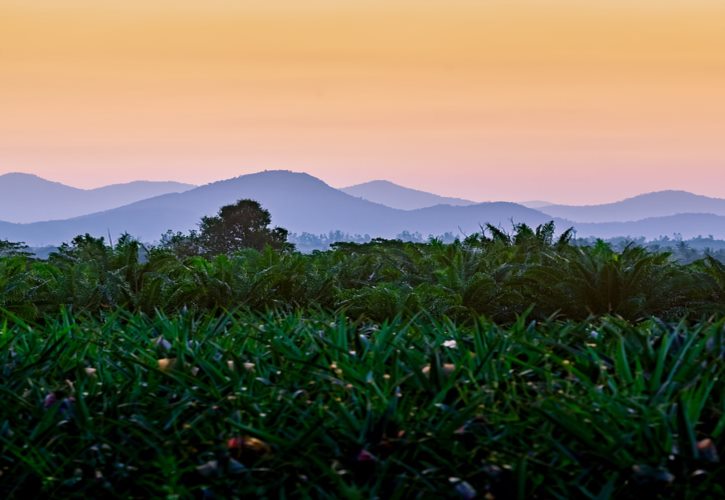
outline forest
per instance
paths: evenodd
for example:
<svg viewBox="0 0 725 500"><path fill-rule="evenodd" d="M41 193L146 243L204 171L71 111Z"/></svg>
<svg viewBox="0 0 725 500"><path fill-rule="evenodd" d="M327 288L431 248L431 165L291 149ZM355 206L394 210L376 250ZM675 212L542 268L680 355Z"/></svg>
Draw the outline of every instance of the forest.
<svg viewBox="0 0 725 500"><path fill-rule="evenodd" d="M725 264L710 256L682 263L667 253L632 244L616 249L603 241L575 245L570 231L557 232L552 223L533 228L517 224L511 233L489 226L463 240L416 242L375 239L368 243L335 243L330 250L302 254L285 241L286 232L276 227L250 248L235 248L220 218L205 218L198 233L169 235L157 246L146 246L127 235L112 243L87 235L77 237L44 260L33 258L20 243L0 242L0 390L6 403L0 408L0 493L4 496L89 496L225 498L229 496L383 498L555 498L717 497L725 495L721 480L725 471L718 454L725 442L725 393L721 379L725 368ZM210 245L203 237L216 231L227 239Z"/></svg>

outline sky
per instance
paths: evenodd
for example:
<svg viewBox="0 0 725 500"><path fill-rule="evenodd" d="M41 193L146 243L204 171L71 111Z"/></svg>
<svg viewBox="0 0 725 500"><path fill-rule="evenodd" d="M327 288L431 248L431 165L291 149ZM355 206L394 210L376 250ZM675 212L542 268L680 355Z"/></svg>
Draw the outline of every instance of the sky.
<svg viewBox="0 0 725 500"><path fill-rule="evenodd" d="M662 189L683 189L725 199L725 3L720 0L149 0L0 0L0 172L23 171L84 188L139 179L204 183L266 169L305 171L339 187L374 179L386 179L412 187L475 200L546 200L569 203L597 203Z"/></svg>

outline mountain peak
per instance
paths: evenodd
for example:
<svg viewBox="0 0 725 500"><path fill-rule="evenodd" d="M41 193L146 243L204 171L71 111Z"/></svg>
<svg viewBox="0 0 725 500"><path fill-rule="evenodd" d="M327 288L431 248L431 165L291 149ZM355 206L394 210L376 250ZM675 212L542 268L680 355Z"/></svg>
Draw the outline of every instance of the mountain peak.
<svg viewBox="0 0 725 500"><path fill-rule="evenodd" d="M36 196L44 196L48 193L58 191L68 193L80 192L80 189L66 185L62 183L46 179L34 174L19 172L10 172L5 174L0 175L0 198L4 198L6 203L12 203L16 199L22 200L27 195L26 191L32 191Z"/></svg>
<svg viewBox="0 0 725 500"><path fill-rule="evenodd" d="M47 220L65 219L118 207L144 199L168 193L185 191L194 186L177 183L167 182L137 181L125 184L110 185L94 189L81 189L45 179L34 174L13 172L0 175L0 220L21 223L28 223Z"/></svg>
<svg viewBox="0 0 725 500"><path fill-rule="evenodd" d="M458 198L446 197L423 191L399 185L387 180L373 180L364 183L342 188L341 191L353 196L403 210L412 210L439 205L465 206L475 204L475 202Z"/></svg>
<svg viewBox="0 0 725 500"><path fill-rule="evenodd" d="M262 189L266 189L270 186L275 186L275 189L282 189L295 190L304 187L311 187L333 189L320 179L306 173L279 169L277 170L266 170L247 174L243 174L232 178L216 181L200 187L207 189L213 189L217 187L223 187L227 190L241 188L252 185L258 186Z"/></svg>
<svg viewBox="0 0 725 500"><path fill-rule="evenodd" d="M653 199L657 198L662 199L666 198L675 199L716 199L683 190L663 190L640 194L626 199L622 201L641 199Z"/></svg>
<svg viewBox="0 0 725 500"><path fill-rule="evenodd" d="M725 215L725 200L698 195L684 190L665 190L642 194L612 203L593 205L574 206L566 205L553 205L541 207L540 210L552 216L565 218L577 222L589 223L608 222L624 222L640 220L654 217L671 216L682 214L708 214Z"/></svg>
<svg viewBox="0 0 725 500"><path fill-rule="evenodd" d="M26 182L43 183L61 185L63 184L58 182L48 180L41 177L35 174L22 172L9 172L4 174L0 174L0 182L8 183L9 182Z"/></svg>
<svg viewBox="0 0 725 500"><path fill-rule="evenodd" d="M364 186L388 186L392 187L403 188L403 186L396 184L391 181L382 179L376 179L365 182L346 188L345 189ZM415 189L409 188L404 188L413 190Z"/></svg>
<svg viewBox="0 0 725 500"><path fill-rule="evenodd" d="M0 178L30 178L41 179L40 177L34 174L21 172L9 172L4 174L0 174Z"/></svg>

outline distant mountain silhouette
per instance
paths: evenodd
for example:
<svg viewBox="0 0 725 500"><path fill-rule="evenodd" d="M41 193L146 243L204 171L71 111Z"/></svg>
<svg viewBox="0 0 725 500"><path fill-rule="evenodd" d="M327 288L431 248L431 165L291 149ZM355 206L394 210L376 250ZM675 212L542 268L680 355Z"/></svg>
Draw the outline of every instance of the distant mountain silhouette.
<svg viewBox="0 0 725 500"><path fill-rule="evenodd" d="M706 214L725 215L725 199L720 199L697 195L684 191L661 191L637 196L613 203L587 206L555 205L541 206L538 209L554 217L559 217L578 222L617 222L636 221L649 218L669 216L679 214Z"/></svg>
<svg viewBox="0 0 725 500"><path fill-rule="evenodd" d="M401 186L385 180L375 180L339 189L350 195L398 209L411 210L430 207L441 204L459 206L473 205L477 202L458 198L444 197L431 193Z"/></svg>
<svg viewBox="0 0 725 500"><path fill-rule="evenodd" d="M550 206L555 204L546 201L538 200L532 200L530 201L520 202L520 204L529 208L540 209Z"/></svg>
<svg viewBox="0 0 725 500"><path fill-rule="evenodd" d="M307 174L284 171L265 171L209 184L179 193L164 194L111 209L68 219L20 224L0 221L0 239L24 241L32 246L52 245L71 240L76 235L87 233L115 239L125 231L145 242L155 242L166 230L187 231L196 228L202 216L215 214L221 206L246 198L256 199L271 213L273 224L284 227L295 233L325 234L337 230L351 234L368 234L374 237L394 237L404 231L419 232L425 237L450 232L462 236L479 231L481 225L490 223L510 231L513 222L535 226L553 219L560 231L574 225L578 236L607 238L622 236L654 238L679 234L685 239L701 236L725 239L725 216L708 214L685 214L646 218L635 222L576 223L513 203L482 203L463 206L440 205L412 210L397 209L362 199L333 188L322 181ZM53 210L51 197L40 192L28 195L31 200L19 200L28 205L41 205L47 210ZM61 185L48 186L42 179L37 185L50 189L50 193L63 192L68 196L79 196L78 190ZM657 198L657 193L636 199Z"/></svg>
<svg viewBox="0 0 725 500"><path fill-rule="evenodd" d="M717 239L725 239L725 216L709 214L679 214L670 216L649 218L637 221L629 222L581 223L571 223L577 229L577 236L586 237L611 238L618 237L644 237L649 240L656 239L662 236L671 236L678 234L684 239L712 236Z"/></svg>
<svg viewBox="0 0 725 500"><path fill-rule="evenodd" d="M23 224L0 223L0 239L25 242L33 246L56 244L83 233L116 238L125 231L146 242L157 241L166 230L185 231L195 228L202 216L216 213L220 207L242 198L254 198L271 212L273 224L282 226L293 232L320 234L339 229L346 232L393 238L404 230L417 231L424 235L450 232L470 234L480 229L481 224L490 223L510 229L512 220L536 225L547 221L551 218L540 212L512 203L485 203L461 207L444 205L409 211L395 209L348 195L307 174L284 171L266 171L208 184L182 193L166 194L102 212L66 220Z"/></svg>
<svg viewBox="0 0 725 500"><path fill-rule="evenodd" d="M60 220L110 209L166 193L185 191L195 186L174 182L137 181L124 184L116 184L94 189L81 189L50 181L31 174L17 173L0 174L0 220L23 223L50 220Z"/></svg>

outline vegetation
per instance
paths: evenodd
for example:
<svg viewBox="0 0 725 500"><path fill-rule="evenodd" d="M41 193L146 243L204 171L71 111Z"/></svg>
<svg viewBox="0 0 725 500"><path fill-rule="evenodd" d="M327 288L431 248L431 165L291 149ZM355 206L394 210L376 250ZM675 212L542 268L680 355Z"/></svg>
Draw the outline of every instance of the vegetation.
<svg viewBox="0 0 725 500"><path fill-rule="evenodd" d="M0 257L15 256L19 255L28 256L32 255L27 246L21 243L12 242L5 240L0 240Z"/></svg>
<svg viewBox="0 0 725 500"><path fill-rule="evenodd" d="M146 313L190 310L202 313L241 308L262 312L271 309L286 311L319 309L380 322L398 315L412 316L424 310L428 316L466 322L480 314L506 325L527 311L532 319L560 318L583 321L592 315L613 314L635 322L654 316L665 320L698 319L725 311L725 266L710 256L689 264L676 263L667 253L656 253L631 245L618 252L602 241L590 246L573 245L567 232L556 241L552 224L533 229L522 225L511 236L494 227L451 244L375 240L369 244L337 243L332 250L305 255L289 251L247 249L213 256L206 247L170 245L148 248L126 235L112 245L88 235L77 238L43 261L31 258L21 253L0 258L0 306L27 320L37 320L64 307L75 313L96 313L117 308Z"/></svg>
<svg viewBox="0 0 725 500"><path fill-rule="evenodd" d="M721 480L725 467L719 462L725 419L723 319L687 326L650 320L637 325L609 316L581 323L519 320L505 329L483 318L466 326L421 317L373 324L331 314L303 314L137 315L117 311L97 320L65 313L39 326L8 317L1 329L4 404L0 412L1 461L0 494L6 496L213 496L250 495L360 498L433 496L515 498L672 496L697 498L725 496Z"/></svg>
<svg viewBox="0 0 725 500"><path fill-rule="evenodd" d="M279 250L293 250L293 245L287 243L288 231L281 227L270 228L271 214L256 201L248 199L242 199L234 204L221 207L217 216L204 216L199 225L199 231L192 231L187 235L180 233L167 233L162 240L162 245L183 256L196 255L209 255L230 254L248 248L259 250L269 247Z"/></svg>
<svg viewBox="0 0 725 500"><path fill-rule="evenodd" d="M620 251L629 246L634 245L643 247L653 252L669 252L675 261L688 264L703 258L710 256L725 263L725 240L717 240L710 236L688 239L663 237L653 240L648 240L644 237L638 238L611 238L603 240L614 249ZM304 253L309 253L316 250L323 251L329 250L332 244L342 242L369 243L374 239L369 235L351 234L340 231L332 231L326 234L292 233L288 236L288 240L295 245L296 249ZM426 243L432 239L449 244L454 242L461 237L449 232L442 234L425 236L418 232L403 231L394 238L405 242ZM571 242L578 246L591 246L597 243L598 239L594 238L575 238ZM40 255L47 255L47 250L40 248L34 250Z"/></svg>
<svg viewBox="0 0 725 500"><path fill-rule="evenodd" d="M635 245L643 247L653 252L669 252L674 260L683 263L691 263L709 256L725 263L725 241L715 239L711 236L707 237L700 237L684 240L679 236L673 239L667 237L663 237L653 240L648 241L644 238L633 239L629 238L615 238L606 240L614 249L621 250L630 245ZM590 239L580 239L575 242L583 246L588 246L596 243L596 239L588 238Z"/></svg>
<svg viewBox="0 0 725 500"><path fill-rule="evenodd" d="M0 390L6 403L0 408L0 496L230 497L239 495L365 498L371 497L522 498L723 497L721 458L725 428L725 265L710 257L685 264L633 244L618 250L603 242L581 247L549 224L534 229L520 224L511 235L493 227L452 244L374 240L365 244L337 243L332 250L304 255L285 248L243 249L164 245L148 248L126 235L110 246L101 238L81 235L41 261L14 245L0 257Z"/></svg>

